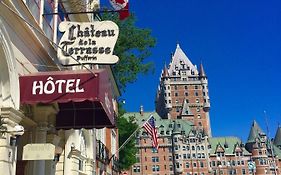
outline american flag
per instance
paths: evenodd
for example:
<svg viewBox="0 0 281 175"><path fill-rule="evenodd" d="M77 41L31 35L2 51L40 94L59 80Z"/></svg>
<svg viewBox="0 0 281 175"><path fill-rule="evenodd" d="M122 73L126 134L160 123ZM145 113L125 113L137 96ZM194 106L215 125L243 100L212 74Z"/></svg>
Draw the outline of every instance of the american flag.
<svg viewBox="0 0 281 175"><path fill-rule="evenodd" d="M146 131L148 134L152 136L152 146L157 149L158 149L159 144L158 146L158 144L157 131L155 127L154 117L152 116L150 116L149 120L144 123L143 127Z"/></svg>

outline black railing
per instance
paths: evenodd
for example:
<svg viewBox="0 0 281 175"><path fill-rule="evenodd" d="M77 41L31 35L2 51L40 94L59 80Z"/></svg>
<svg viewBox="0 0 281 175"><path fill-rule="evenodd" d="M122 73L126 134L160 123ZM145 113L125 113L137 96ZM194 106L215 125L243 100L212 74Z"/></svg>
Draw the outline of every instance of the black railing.
<svg viewBox="0 0 281 175"><path fill-rule="evenodd" d="M96 151L97 154L96 155L97 159L105 163L109 160L109 151L107 147L99 140L97 140L97 144Z"/></svg>

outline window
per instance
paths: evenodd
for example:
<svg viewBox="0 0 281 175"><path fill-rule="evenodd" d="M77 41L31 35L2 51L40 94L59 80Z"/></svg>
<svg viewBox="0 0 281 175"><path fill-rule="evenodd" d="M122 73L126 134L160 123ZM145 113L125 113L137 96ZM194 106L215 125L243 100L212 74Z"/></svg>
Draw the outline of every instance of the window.
<svg viewBox="0 0 281 175"><path fill-rule="evenodd" d="M178 93L176 91L175 96L178 96Z"/></svg>
<svg viewBox="0 0 281 175"><path fill-rule="evenodd" d="M152 171L154 172L158 171L156 172L160 171L160 166L158 165L152 165Z"/></svg>
<svg viewBox="0 0 281 175"><path fill-rule="evenodd" d="M195 92L195 96L198 96L199 95L198 92Z"/></svg>
<svg viewBox="0 0 281 175"><path fill-rule="evenodd" d="M153 153L158 153L158 150L156 148L152 148L151 151Z"/></svg>
<svg viewBox="0 0 281 175"><path fill-rule="evenodd" d="M80 171L84 171L84 161L80 160L79 160L78 164L79 162L79 169Z"/></svg>
<svg viewBox="0 0 281 175"><path fill-rule="evenodd" d="M200 167L203 168L204 167L204 163L202 162L200 162Z"/></svg>
<svg viewBox="0 0 281 175"><path fill-rule="evenodd" d="M176 164L176 168L180 168L180 164L177 162Z"/></svg>
<svg viewBox="0 0 281 175"><path fill-rule="evenodd" d="M185 92L185 96L188 96L188 92Z"/></svg>
<svg viewBox="0 0 281 175"><path fill-rule="evenodd" d="M195 161L193 164L193 167L197 167L197 163Z"/></svg>
<svg viewBox="0 0 281 175"><path fill-rule="evenodd" d="M194 152L192 155L192 158L196 158L196 154Z"/></svg>
<svg viewBox="0 0 281 175"><path fill-rule="evenodd" d="M174 87L175 91L176 90L178 89L176 84Z"/></svg>
<svg viewBox="0 0 281 175"><path fill-rule="evenodd" d="M169 167L170 171L173 171L173 165L170 165Z"/></svg>
<svg viewBox="0 0 281 175"><path fill-rule="evenodd" d="M188 86L184 86L185 89L188 89Z"/></svg>
<svg viewBox="0 0 281 175"><path fill-rule="evenodd" d="M202 158L205 158L205 154L203 152L201 155Z"/></svg>
<svg viewBox="0 0 281 175"><path fill-rule="evenodd" d="M44 15L43 18L43 29L46 35L49 39L53 40L53 36L54 22L54 16L56 15ZM52 1L45 0L44 3L44 9L43 13L46 14L48 14L53 13L54 7L54 3L50 2ZM37 16L36 14L35 16Z"/></svg>
<svg viewBox="0 0 281 175"><path fill-rule="evenodd" d="M159 162L159 157L152 157L152 162Z"/></svg>
<svg viewBox="0 0 281 175"><path fill-rule="evenodd" d="M133 172L140 172L140 166L134 166L133 168Z"/></svg>
<svg viewBox="0 0 281 175"><path fill-rule="evenodd" d="M188 168L190 167L189 162L186 162L185 167Z"/></svg>

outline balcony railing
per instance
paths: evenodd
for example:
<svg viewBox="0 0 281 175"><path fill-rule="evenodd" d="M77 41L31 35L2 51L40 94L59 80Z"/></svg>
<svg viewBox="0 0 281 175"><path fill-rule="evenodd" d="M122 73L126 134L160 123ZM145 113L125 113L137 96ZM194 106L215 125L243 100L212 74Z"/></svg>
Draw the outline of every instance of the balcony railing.
<svg viewBox="0 0 281 175"><path fill-rule="evenodd" d="M99 140L97 140L97 145L96 150L97 156L96 154L97 159L105 163L109 160L109 151L107 147Z"/></svg>

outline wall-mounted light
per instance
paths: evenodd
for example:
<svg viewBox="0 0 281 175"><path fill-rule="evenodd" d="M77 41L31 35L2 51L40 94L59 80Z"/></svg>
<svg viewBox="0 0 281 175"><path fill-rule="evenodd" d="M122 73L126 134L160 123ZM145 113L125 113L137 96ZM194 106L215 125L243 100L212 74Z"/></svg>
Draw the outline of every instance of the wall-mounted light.
<svg viewBox="0 0 281 175"><path fill-rule="evenodd" d="M17 143L18 137L22 136L24 133L24 127L20 125L18 125L18 124L14 126L12 130L8 130L7 127L3 121L3 119L1 119L0 124L0 132L1 136L5 138L6 134L9 133L10 135L10 146L17 146Z"/></svg>

